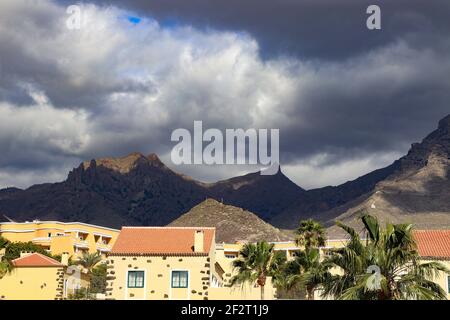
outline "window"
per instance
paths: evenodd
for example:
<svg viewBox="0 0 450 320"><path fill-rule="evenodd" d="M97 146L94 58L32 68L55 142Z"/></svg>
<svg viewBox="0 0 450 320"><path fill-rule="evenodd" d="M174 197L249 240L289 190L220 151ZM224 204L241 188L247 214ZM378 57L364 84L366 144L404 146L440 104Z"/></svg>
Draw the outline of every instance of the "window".
<svg viewBox="0 0 450 320"><path fill-rule="evenodd" d="M129 271L128 274L128 288L143 288L144 286L144 271Z"/></svg>
<svg viewBox="0 0 450 320"><path fill-rule="evenodd" d="M447 286L447 290L450 295L450 275L448 275L447 278L447 283L448 281Z"/></svg>
<svg viewBox="0 0 450 320"><path fill-rule="evenodd" d="M238 257L234 254L225 254L225 257L229 259L235 259Z"/></svg>
<svg viewBox="0 0 450 320"><path fill-rule="evenodd" d="M48 237L51 237L52 235L52 233L48 233Z"/></svg>
<svg viewBox="0 0 450 320"><path fill-rule="evenodd" d="M187 288L188 286L188 272L186 271L172 271L172 288Z"/></svg>

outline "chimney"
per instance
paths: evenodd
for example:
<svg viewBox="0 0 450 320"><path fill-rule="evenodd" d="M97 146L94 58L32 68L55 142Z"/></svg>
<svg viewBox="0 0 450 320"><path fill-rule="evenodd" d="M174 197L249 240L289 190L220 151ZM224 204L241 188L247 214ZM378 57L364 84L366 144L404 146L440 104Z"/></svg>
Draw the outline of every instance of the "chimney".
<svg viewBox="0 0 450 320"><path fill-rule="evenodd" d="M204 252L204 231L202 230L197 230L195 231L194 240L194 252Z"/></svg>
<svg viewBox="0 0 450 320"><path fill-rule="evenodd" d="M67 252L63 252L61 255L61 264L65 266L68 266L69 262L69 253Z"/></svg>
<svg viewBox="0 0 450 320"><path fill-rule="evenodd" d="M30 255L34 252L25 251L21 251L20 254L20 258L22 258Z"/></svg>

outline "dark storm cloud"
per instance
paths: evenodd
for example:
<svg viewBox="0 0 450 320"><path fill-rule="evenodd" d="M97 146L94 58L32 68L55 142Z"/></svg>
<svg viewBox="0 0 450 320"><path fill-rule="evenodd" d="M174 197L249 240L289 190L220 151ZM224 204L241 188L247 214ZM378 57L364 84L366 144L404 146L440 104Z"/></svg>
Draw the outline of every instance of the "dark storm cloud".
<svg viewBox="0 0 450 320"><path fill-rule="evenodd" d="M110 156L121 156L132 151L157 152L170 166L171 132L180 127L192 130L193 120L203 120L204 128L280 128L281 160L291 178L305 187L339 183L385 165L407 151L409 144L419 140L436 127L438 120L450 112L450 18L450 1L325 1L207 0L94 1L103 7L89 5L83 8L91 18L89 28L73 32L65 28L66 6L71 2L8 0L0 3L0 187L13 184L22 186L46 180L63 179L68 169L87 159ZM229 167L184 167L181 171L209 181L244 173L245 168ZM365 26L368 4L380 4L382 12L382 31L369 31ZM143 19L133 24L116 18L135 14ZM109 6L116 5L132 12Z"/></svg>
<svg viewBox="0 0 450 320"><path fill-rule="evenodd" d="M375 0L247 0L153 0L149 1L145 0L99 0L95 2L105 5L112 4L133 10L138 13L150 15L170 25L175 23L188 24L202 29L211 28L222 30L245 31L253 35L261 46L261 55L267 57L282 54L315 59L343 59L366 52L369 49L378 48L398 38L412 34L419 35L421 39L414 44L421 46L431 34L447 35L450 29L450 20L448 16L450 9L450 2L446 0L434 0L430 1L414 0L379 1ZM382 24L383 32L369 32L365 27L367 15L366 8L374 3L382 8Z"/></svg>

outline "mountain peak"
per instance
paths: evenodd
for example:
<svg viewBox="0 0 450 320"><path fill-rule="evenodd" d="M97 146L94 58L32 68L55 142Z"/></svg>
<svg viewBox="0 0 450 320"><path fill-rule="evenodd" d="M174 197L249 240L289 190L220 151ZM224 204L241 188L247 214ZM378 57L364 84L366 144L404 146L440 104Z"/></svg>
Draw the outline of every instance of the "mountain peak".
<svg viewBox="0 0 450 320"><path fill-rule="evenodd" d="M147 158L150 162L152 164L155 166L157 166L161 167L165 166L163 162L160 159L156 153L152 153L148 155Z"/></svg>
<svg viewBox="0 0 450 320"><path fill-rule="evenodd" d="M450 128L450 114L448 115L439 121L439 129L443 129L445 130L446 128L447 132L448 132Z"/></svg>
<svg viewBox="0 0 450 320"><path fill-rule="evenodd" d="M128 173L135 168L136 168L139 163L145 163L160 167L164 166L157 155L153 153L146 157L140 152L133 152L124 157L112 158L102 158L84 162L83 166L85 170L91 167L96 166L102 166L117 172L124 174Z"/></svg>
<svg viewBox="0 0 450 320"><path fill-rule="evenodd" d="M401 171L408 172L412 169L415 170L425 167L431 158L440 158L446 162L450 154L450 114L439 121L438 128L432 132L419 143L413 143L407 155L403 157L399 160L401 165Z"/></svg>
<svg viewBox="0 0 450 320"><path fill-rule="evenodd" d="M450 141L450 115L447 115L447 116L443 118L439 121L438 128L427 136L424 140L423 142L434 143L438 142L439 143L443 142L447 145Z"/></svg>

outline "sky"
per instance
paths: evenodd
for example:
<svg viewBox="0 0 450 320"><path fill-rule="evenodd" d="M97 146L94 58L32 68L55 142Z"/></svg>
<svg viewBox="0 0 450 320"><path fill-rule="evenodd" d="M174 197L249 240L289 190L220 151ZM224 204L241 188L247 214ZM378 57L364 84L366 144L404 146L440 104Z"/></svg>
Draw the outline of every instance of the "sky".
<svg viewBox="0 0 450 320"><path fill-rule="evenodd" d="M173 165L169 156L174 144L170 139L172 131L178 128L193 130L194 120L202 120L204 128L280 129L280 154L282 171L297 184L306 189L339 184L389 164L406 153L413 142L418 142L436 128L439 120L450 113L450 2L446 0L349 1L315 0L161 0L111 1L0 0L0 188L15 186L25 188L37 183L63 181L71 169L85 160L103 157L121 157L133 152L156 153L171 168L200 180L210 182L257 170L248 166ZM83 21L82 28L73 30L67 27L67 7L73 4L80 5ZM366 9L372 3L381 7L381 30L368 30Z"/></svg>

